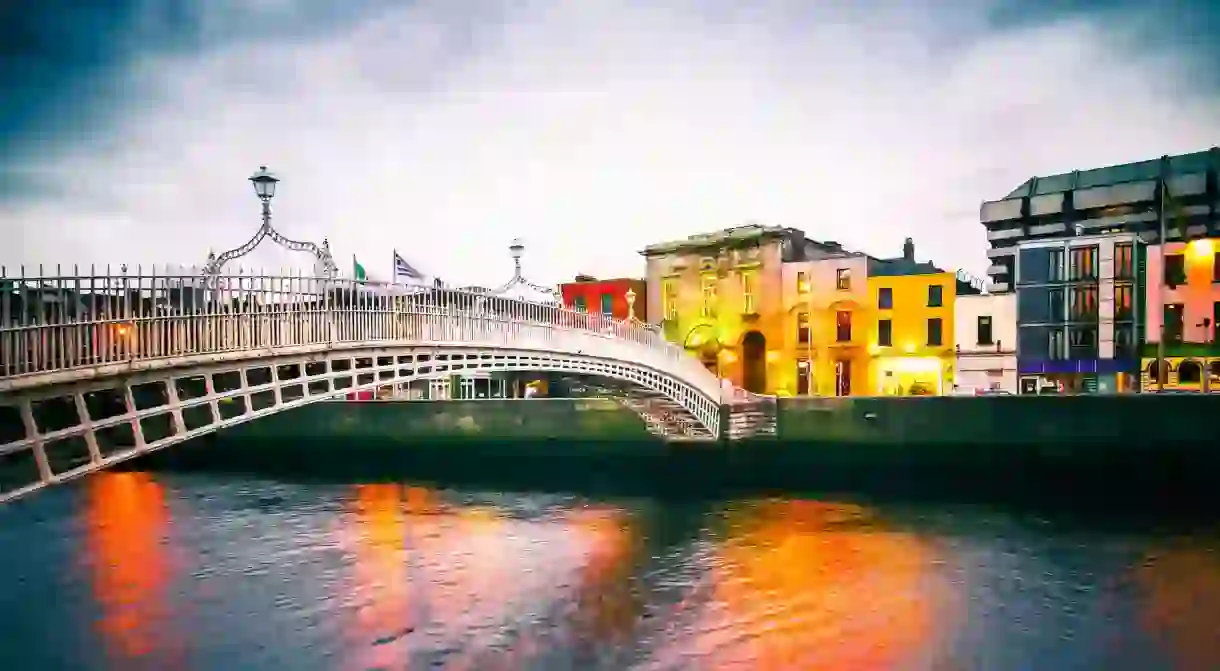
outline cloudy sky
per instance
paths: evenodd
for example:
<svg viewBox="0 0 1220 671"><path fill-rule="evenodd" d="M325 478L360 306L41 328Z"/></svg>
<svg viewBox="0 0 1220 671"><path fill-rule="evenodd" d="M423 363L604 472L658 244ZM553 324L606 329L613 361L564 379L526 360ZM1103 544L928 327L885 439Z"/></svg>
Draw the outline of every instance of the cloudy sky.
<svg viewBox="0 0 1220 671"><path fill-rule="evenodd" d="M246 177L265 163L283 179L275 204L275 226L289 237L317 242L327 236L345 272L354 254L375 275L388 275L394 247L424 271L457 283L506 281L512 271L506 248L512 237L524 237L529 279L549 285L581 272L603 275L641 274L640 248L649 243L752 221L793 226L874 254L896 254L904 237L915 238L919 257L982 274L986 241L977 217L980 201L1001 197L1027 177L1202 149L1220 143L1220 63L1206 3L1160 1L1155 12L1120 3L894 0L837 3L808 0L578 0L111 0L99 11L65 0L14 0L0 8L0 264L191 263L244 242L258 227L258 205ZM308 267L308 258L264 245L244 265Z"/></svg>

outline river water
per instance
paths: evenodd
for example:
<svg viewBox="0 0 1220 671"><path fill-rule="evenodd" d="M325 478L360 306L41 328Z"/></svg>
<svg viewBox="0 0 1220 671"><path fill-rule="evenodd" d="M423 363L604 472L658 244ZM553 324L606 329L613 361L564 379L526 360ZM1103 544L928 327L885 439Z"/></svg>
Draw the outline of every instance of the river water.
<svg viewBox="0 0 1220 671"><path fill-rule="evenodd" d="M0 668L9 671L68 669L162 670L531 669L805 669L856 671L895 669L1051 671L1061 669L1220 669L1220 543L1215 533L1201 530L1148 531L1145 524L1128 525L1056 520L974 506L855 503L799 497L717 500L624 498L432 488L420 483L284 482L246 475L136 471L103 473L0 508Z"/></svg>

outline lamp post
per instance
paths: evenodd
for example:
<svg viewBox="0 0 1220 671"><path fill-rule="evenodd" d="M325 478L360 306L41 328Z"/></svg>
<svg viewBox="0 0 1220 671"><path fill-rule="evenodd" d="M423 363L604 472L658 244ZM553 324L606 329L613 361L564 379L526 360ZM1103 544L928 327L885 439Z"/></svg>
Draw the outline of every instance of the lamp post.
<svg viewBox="0 0 1220 671"><path fill-rule="evenodd" d="M629 287L625 295L628 307L628 319L633 322L636 321L634 305L635 304L636 294L633 289Z"/></svg>
<svg viewBox="0 0 1220 671"><path fill-rule="evenodd" d="M255 235L243 245L218 255L210 252L204 267L204 275L213 280L217 277L228 262L249 254L267 237L286 249L310 253L321 267L321 272L328 278L333 278L337 273L337 267L330 252L328 241L324 239L321 246L308 242L297 241L286 238L272 227L270 202L274 195L279 180L268 171L266 166L260 166L259 170L248 178L262 204L262 223Z"/></svg>

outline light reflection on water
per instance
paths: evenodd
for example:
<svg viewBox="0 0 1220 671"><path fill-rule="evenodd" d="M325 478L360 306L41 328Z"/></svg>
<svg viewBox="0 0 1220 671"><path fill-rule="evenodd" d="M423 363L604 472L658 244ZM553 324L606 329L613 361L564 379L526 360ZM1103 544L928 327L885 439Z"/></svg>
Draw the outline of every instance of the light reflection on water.
<svg viewBox="0 0 1220 671"><path fill-rule="evenodd" d="M901 669L1218 668L1220 658L1220 560L1214 535L1168 537L1035 524L994 511L885 507L796 499L685 503L635 499L590 501L567 495L461 492L398 484L297 484L182 474L104 473L0 511L0 573L14 588L0 591L0 630L14 634L0 645L0 668L79 669L650 669Z"/></svg>

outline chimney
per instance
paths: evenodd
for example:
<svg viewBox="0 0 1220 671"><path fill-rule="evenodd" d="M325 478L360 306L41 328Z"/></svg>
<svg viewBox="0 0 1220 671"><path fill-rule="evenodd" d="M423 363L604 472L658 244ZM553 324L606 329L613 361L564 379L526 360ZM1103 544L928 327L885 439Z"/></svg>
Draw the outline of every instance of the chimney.
<svg viewBox="0 0 1220 671"><path fill-rule="evenodd" d="M913 239L909 237L905 239L903 246L903 259L912 262L915 260L915 255Z"/></svg>

